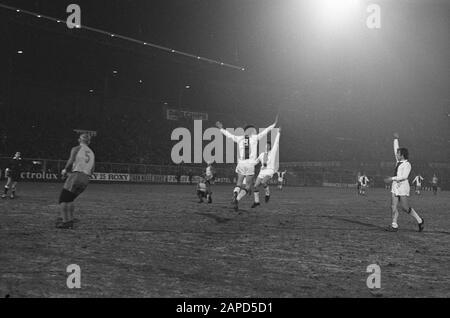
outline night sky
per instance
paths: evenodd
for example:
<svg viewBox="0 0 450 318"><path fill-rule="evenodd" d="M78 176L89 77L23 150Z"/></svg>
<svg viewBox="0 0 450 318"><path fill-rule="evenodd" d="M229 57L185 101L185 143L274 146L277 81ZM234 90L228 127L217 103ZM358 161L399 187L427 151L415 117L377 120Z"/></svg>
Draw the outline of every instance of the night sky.
<svg viewBox="0 0 450 318"><path fill-rule="evenodd" d="M0 9L0 20L2 84L0 107L5 107L8 97L41 89L58 95L70 91L84 98L91 96L93 106L103 98L128 98L139 101L134 111L141 111L146 116L159 113L164 104L176 108L204 111L210 113L211 123L221 119L226 126L253 123L261 127L270 123L276 114L280 114L284 132L281 149L282 161L328 160L392 160L391 133L398 131L416 160L447 161L450 157L450 40L450 2L437 0L419 1L363 1L360 10L345 24L328 29L319 24L308 1L239 0L101 1L76 1L82 7L82 24L245 68L241 71L177 55L84 30L69 30L63 25ZM65 20L65 7L74 1L1 1L5 4ZM365 24L367 3L380 3L382 10L382 29L370 31ZM46 107L44 98L36 97L35 107ZM108 105L98 111L108 112ZM122 112L130 111L125 105Z"/></svg>

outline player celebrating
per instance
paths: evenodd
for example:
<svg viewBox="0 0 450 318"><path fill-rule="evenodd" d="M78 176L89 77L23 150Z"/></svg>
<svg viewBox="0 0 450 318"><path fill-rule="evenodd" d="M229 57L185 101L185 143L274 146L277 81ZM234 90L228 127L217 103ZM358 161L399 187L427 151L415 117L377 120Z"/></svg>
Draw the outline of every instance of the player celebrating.
<svg viewBox="0 0 450 318"><path fill-rule="evenodd" d="M255 134L256 127L252 126L248 126L244 128L245 136L236 136L224 129L222 123L217 122L216 125L224 136L232 140L238 144L238 162L236 172L238 176L236 186L233 192L233 206L235 211L238 211L238 202L250 192L252 187L255 170L256 160L258 155L257 153L258 141L268 134L272 130L274 129L278 121L278 116L277 116L274 124L270 126L258 134ZM245 188L243 185L244 178L246 181Z"/></svg>
<svg viewBox="0 0 450 318"><path fill-rule="evenodd" d="M437 195L438 187L438 179L435 173L432 178L432 183L431 181L432 185L433 193L435 195Z"/></svg>
<svg viewBox="0 0 450 318"><path fill-rule="evenodd" d="M395 176L385 179L385 183L392 183L391 189L392 195L392 225L387 228L387 231L392 232L398 232L398 225L397 221L399 216L398 209L399 204L402 209L409 214L418 222L419 232L422 232L424 228L424 221L410 205L409 206L408 198L410 194L410 187L408 179L411 169L411 165L408 160L409 154L408 149L399 147L399 135L394 133L394 151L397 164L396 163Z"/></svg>
<svg viewBox="0 0 450 318"><path fill-rule="evenodd" d="M287 173L287 170L286 170L282 172L278 172L278 186L279 190L282 190L285 178L285 174Z"/></svg>
<svg viewBox="0 0 450 318"><path fill-rule="evenodd" d="M70 157L64 169L61 173L63 177L68 176L60 196L59 202L61 206L61 217L57 221L56 227L62 229L73 229L74 221L74 201L80 194L84 192L88 185L89 181L89 177L93 174L95 163L95 156L93 151L89 148L90 140L90 136L87 134L82 134L79 139L79 146L72 148Z"/></svg>
<svg viewBox="0 0 450 318"><path fill-rule="evenodd" d="M7 198L8 194L8 192L11 188L11 193L10 197L11 199L15 199L16 195L16 190L18 181L20 180L20 176L22 168L22 161L21 154L20 152L16 152L10 163L9 167L5 169L5 175L7 178L7 182L4 188L4 192L2 196L0 197L3 199Z"/></svg>
<svg viewBox="0 0 450 318"><path fill-rule="evenodd" d="M424 179L419 173L415 178L414 177L413 183L415 186L415 191L416 195L420 195L421 193L422 187L422 183Z"/></svg>
<svg viewBox="0 0 450 318"><path fill-rule="evenodd" d="M359 182L360 186L359 194L364 196L366 193L366 191L369 181L368 177L367 177L364 172L359 178Z"/></svg>
<svg viewBox="0 0 450 318"><path fill-rule="evenodd" d="M265 192L265 202L267 203L270 198L270 191L268 183L272 178L275 173L278 169L279 164L277 156L278 153L281 128L279 128L279 131L276 137L273 148L271 147L271 143L269 142L266 147L266 151L260 154L257 160L257 162L261 163L261 169L256 181L254 188L254 203L251 208L255 208L260 205L259 186L263 185Z"/></svg>

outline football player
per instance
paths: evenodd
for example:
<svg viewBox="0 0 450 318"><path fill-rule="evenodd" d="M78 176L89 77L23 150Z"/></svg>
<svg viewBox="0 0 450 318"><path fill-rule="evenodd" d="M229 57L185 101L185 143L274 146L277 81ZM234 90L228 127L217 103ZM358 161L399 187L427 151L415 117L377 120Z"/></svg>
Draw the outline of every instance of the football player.
<svg viewBox="0 0 450 318"><path fill-rule="evenodd" d="M251 192L253 183L256 161L258 155L257 151L258 141L267 135L271 131L274 129L278 121L278 116L277 116L274 124L273 124L258 134L256 134L256 129L254 126L250 125L244 128L245 136L236 136L224 129L222 123L217 122L216 125L224 136L232 140L238 144L238 162L236 170L237 176L237 181L236 186L233 191L233 207L235 211L238 211L238 202ZM243 187L243 180L246 179L246 183Z"/></svg>
<svg viewBox="0 0 450 318"><path fill-rule="evenodd" d="M10 198L15 200L16 195L16 191L18 182L20 179L20 175L22 171L22 161L21 154L20 152L16 152L10 163L9 167L5 169L5 175L7 178L7 182L4 188L4 192L2 196L0 197L3 199L7 198L9 190L11 190Z"/></svg>

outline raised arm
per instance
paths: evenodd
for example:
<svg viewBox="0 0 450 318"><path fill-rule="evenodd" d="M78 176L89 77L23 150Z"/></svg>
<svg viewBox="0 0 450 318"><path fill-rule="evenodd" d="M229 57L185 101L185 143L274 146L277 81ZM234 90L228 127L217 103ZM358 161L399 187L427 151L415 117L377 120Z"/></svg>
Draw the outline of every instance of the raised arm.
<svg viewBox="0 0 450 318"><path fill-rule="evenodd" d="M217 122L216 125L220 130L221 133L226 137L233 140L236 144L239 140L238 136L236 136L227 131L228 130L223 129L223 124L221 122Z"/></svg>
<svg viewBox="0 0 450 318"><path fill-rule="evenodd" d="M258 140L262 139L264 137L271 131L274 129L278 122L278 114L275 120L274 124L272 124L272 125L268 127L260 133L257 136Z"/></svg>
<svg viewBox="0 0 450 318"><path fill-rule="evenodd" d="M281 130L281 128L280 128L275 140L273 147L272 145L272 149L271 151L275 153L279 152L278 151L280 138Z"/></svg>
<svg viewBox="0 0 450 318"><path fill-rule="evenodd" d="M396 159L397 161L397 152L400 147L399 146L399 136L396 132L394 135L394 140L393 144L394 150L394 156Z"/></svg>

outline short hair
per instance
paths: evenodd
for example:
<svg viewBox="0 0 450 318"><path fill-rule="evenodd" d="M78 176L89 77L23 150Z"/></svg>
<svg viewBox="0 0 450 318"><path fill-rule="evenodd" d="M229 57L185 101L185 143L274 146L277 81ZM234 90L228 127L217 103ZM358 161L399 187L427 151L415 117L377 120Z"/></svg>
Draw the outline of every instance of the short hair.
<svg viewBox="0 0 450 318"><path fill-rule="evenodd" d="M79 139L83 142L89 145L91 141L91 138L89 134L85 133L84 133L80 135Z"/></svg>
<svg viewBox="0 0 450 318"><path fill-rule="evenodd" d="M244 131L248 131L247 130L252 128L256 130L256 127L252 125L247 125L244 129Z"/></svg>
<svg viewBox="0 0 450 318"><path fill-rule="evenodd" d="M407 160L409 159L409 152L407 148L399 148L398 151L400 154L401 155Z"/></svg>

